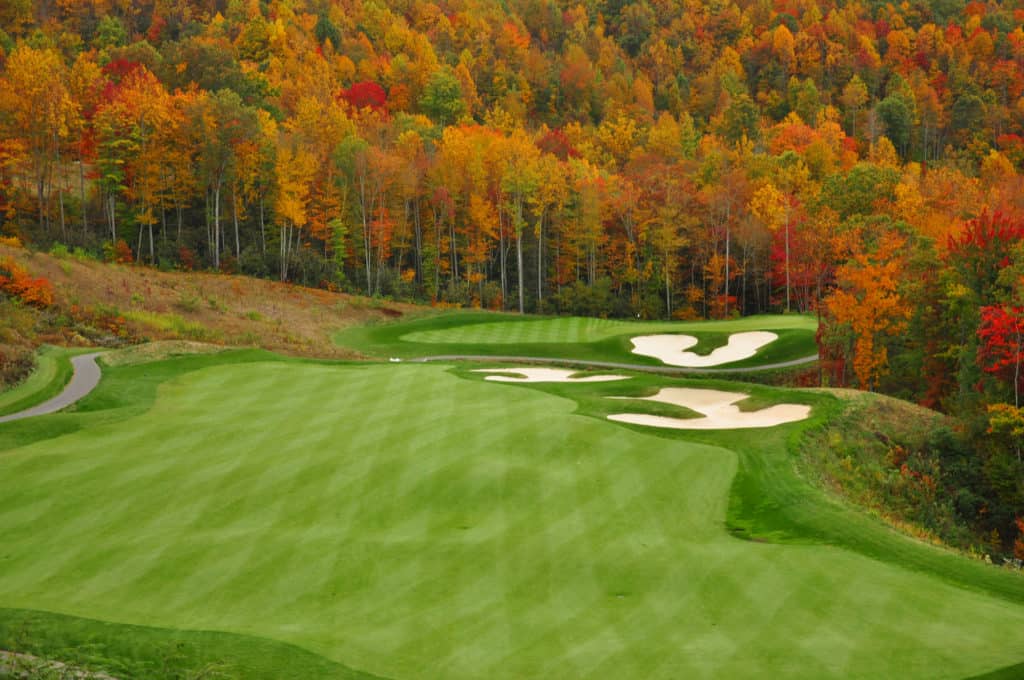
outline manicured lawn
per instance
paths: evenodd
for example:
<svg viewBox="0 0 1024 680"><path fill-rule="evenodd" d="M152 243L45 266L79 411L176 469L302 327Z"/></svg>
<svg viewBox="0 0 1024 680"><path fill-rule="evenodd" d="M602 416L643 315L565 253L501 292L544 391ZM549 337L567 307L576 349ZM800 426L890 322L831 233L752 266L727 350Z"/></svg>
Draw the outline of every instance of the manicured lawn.
<svg viewBox="0 0 1024 680"><path fill-rule="evenodd" d="M192 670L217 662L237 678L361 677L361 672L389 678L660 677L962 677L994 671L1024 661L1024 579L903 539L876 522L826 500L794 475L788 442L826 419L837 403L831 396L711 381L697 383L646 375L619 383L531 386L492 384L465 370L435 365L349 365L286 360L262 352L240 352L107 369L102 385L73 412L0 426L0 608L0 646L99 659L131 676L157 677L168 656ZM816 405L813 420L767 430L670 434L607 422L602 415L625 407L602 396L641 396L668 384L749 391L758 403L799 402Z"/></svg>
<svg viewBox="0 0 1024 680"><path fill-rule="evenodd" d="M730 333L763 330L777 332L779 339L762 348L754 357L726 365L731 368L749 367L801 358L817 354L814 338L817 322L814 317L805 315L765 315L725 321L673 322L645 322L573 317L540 317L482 312L456 311L412 320L349 328L334 335L338 344L362 351L372 356L390 356L407 358L438 355L526 356L621 362L645 365L664 365L656 359L632 353L630 338L637 335L667 333L684 333L697 337L701 342L691 350L703 355L725 344Z"/></svg>

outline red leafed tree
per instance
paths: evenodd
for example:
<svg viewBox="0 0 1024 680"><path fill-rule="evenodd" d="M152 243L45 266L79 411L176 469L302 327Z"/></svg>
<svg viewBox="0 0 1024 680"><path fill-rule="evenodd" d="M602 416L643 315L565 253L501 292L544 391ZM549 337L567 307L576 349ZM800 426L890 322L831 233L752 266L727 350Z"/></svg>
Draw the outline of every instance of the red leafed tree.
<svg viewBox="0 0 1024 680"><path fill-rule="evenodd" d="M559 129L553 129L548 132L535 143L542 152L551 154L564 161L570 158L577 158L582 157L580 153L573 145L563 130Z"/></svg>
<svg viewBox="0 0 1024 680"><path fill-rule="evenodd" d="M794 212L789 238L789 257L787 263L786 238L783 230L777 230L772 233L770 257L772 263L771 280L775 289L784 289L787 283L787 264L789 269L789 285L791 289L793 306L803 312L816 309L821 295L834 270L832 255L833 242L830 234L824 233L823 220L811 220L799 209Z"/></svg>
<svg viewBox="0 0 1024 680"><path fill-rule="evenodd" d="M1020 560L1024 560L1024 519L1017 517L1015 521L1018 531L1018 535L1014 543L1014 556Z"/></svg>
<svg viewBox="0 0 1024 680"><path fill-rule="evenodd" d="M1007 255L1012 244L1024 240L1024 220L1019 217L1007 215L998 211L991 213L986 211L976 218L968 222L963 232L948 239L949 261L959 272L964 283L980 296L984 297L995 283L999 273L1009 262Z"/></svg>
<svg viewBox="0 0 1024 680"><path fill-rule="evenodd" d="M376 82L366 81L353 84L349 89L340 91L339 97L356 109L369 108L378 111L385 111L387 106L387 94L383 87Z"/></svg>
<svg viewBox="0 0 1024 680"><path fill-rule="evenodd" d="M981 323L977 333L981 344L978 351L978 362L984 371L998 377L1013 386L1016 406L1020 406L1020 393L1024 383L1024 372L1021 365L1024 358L1024 307L985 306L981 308Z"/></svg>

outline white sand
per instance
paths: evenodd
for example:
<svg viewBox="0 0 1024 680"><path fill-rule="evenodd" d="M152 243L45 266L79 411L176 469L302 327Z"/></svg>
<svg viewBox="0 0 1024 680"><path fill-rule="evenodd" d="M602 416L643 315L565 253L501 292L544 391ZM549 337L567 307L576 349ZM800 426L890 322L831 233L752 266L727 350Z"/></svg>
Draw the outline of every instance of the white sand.
<svg viewBox="0 0 1024 680"><path fill-rule="evenodd" d="M747 398L748 394L711 390L684 388L663 388L656 395L642 399L681 406L703 414L703 418L684 419L640 414L614 414L607 417L612 421L672 429L690 429L699 430L722 429L763 428L806 419L810 414L811 406L794 404L779 404L757 411L743 412L734 404ZM609 397L615 399L624 399L627 397Z"/></svg>
<svg viewBox="0 0 1024 680"><path fill-rule="evenodd" d="M763 331L755 331L731 334L726 345L713 350L710 354L703 356L685 350L697 344L698 339L688 335L672 335L666 334L639 336L632 338L633 348L632 353L656 358L668 365L687 367L707 367L734 362L754 356L757 350L778 338L775 333Z"/></svg>
<svg viewBox="0 0 1024 680"><path fill-rule="evenodd" d="M501 368L497 369L478 369L473 372L488 373L508 373L515 374L515 376L501 375L486 376L487 381L508 382L530 382L534 383L545 382L604 382L628 379L628 376L604 375L598 375L574 377L579 371L553 368Z"/></svg>

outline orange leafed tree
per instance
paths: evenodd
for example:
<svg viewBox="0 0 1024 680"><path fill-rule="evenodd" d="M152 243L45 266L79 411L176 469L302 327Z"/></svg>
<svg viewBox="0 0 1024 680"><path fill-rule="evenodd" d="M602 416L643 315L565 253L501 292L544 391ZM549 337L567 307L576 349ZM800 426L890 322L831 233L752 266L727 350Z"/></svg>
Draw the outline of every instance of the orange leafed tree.
<svg viewBox="0 0 1024 680"><path fill-rule="evenodd" d="M883 340L900 332L905 328L909 312L897 289L903 262L900 251L906 243L903 238L893 233L886 233L880 240L874 252L856 252L849 262L836 269L836 289L827 301L828 311L837 324L849 326L853 334L853 368L859 384L863 389L872 390L887 369L889 357Z"/></svg>

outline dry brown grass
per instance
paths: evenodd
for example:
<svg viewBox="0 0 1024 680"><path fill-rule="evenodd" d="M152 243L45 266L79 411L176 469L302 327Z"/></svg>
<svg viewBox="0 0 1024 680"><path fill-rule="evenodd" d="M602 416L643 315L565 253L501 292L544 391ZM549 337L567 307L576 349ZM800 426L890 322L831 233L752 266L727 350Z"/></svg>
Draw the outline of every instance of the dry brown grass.
<svg viewBox="0 0 1024 680"><path fill-rule="evenodd" d="M55 288L56 307L72 316L87 315L112 317L131 341L158 340L191 340L227 346L256 346L287 354L328 358L360 358L354 351L335 346L330 336L339 329L373 321L429 312L429 308L401 303L384 303L366 298L241 276L191 272L165 272L142 266L108 264L95 261L64 258L0 246L0 257L11 255L34 275L48 278Z"/></svg>

